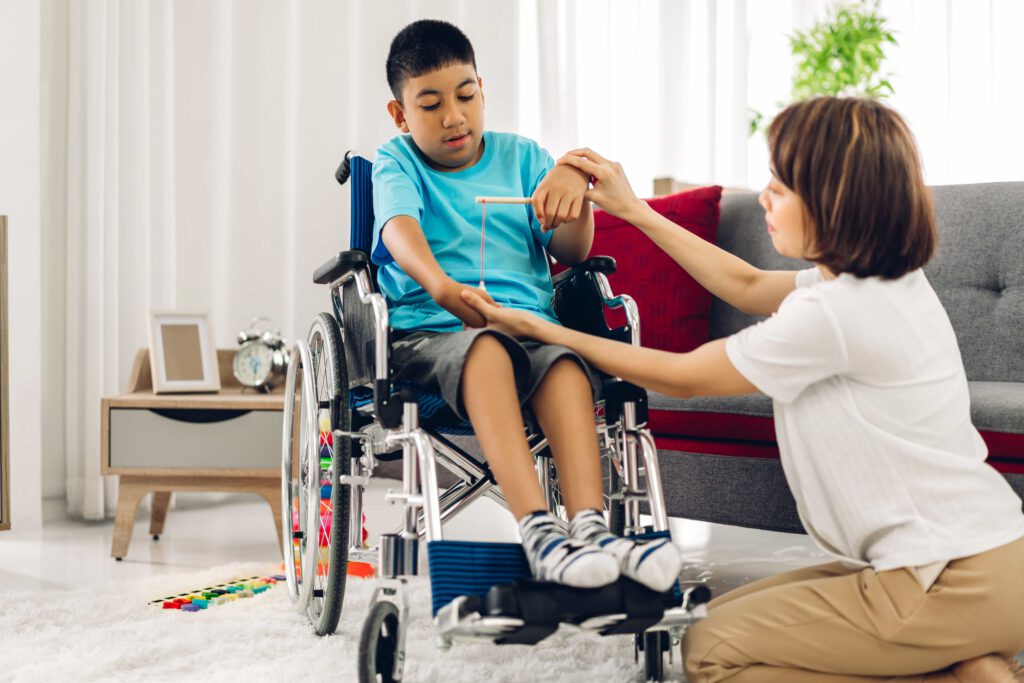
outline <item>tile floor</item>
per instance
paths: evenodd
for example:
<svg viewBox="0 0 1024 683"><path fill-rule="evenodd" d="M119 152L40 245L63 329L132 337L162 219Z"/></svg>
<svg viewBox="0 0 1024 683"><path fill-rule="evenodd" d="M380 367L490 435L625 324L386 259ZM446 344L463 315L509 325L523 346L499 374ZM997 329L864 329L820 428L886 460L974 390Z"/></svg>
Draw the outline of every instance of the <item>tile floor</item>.
<svg viewBox="0 0 1024 683"><path fill-rule="evenodd" d="M272 518L267 504L255 496L237 495L215 504L204 505L189 497L187 509L172 509L159 542L148 536L148 513L140 509L128 554L120 563L110 557L113 521L91 522L67 518L62 501L46 501L44 528L36 532L7 531L0 534L0 591L30 589L68 589L170 573L177 573L245 561L267 561L279 556ZM764 576L828 560L804 536L759 531L673 519L673 532L687 556L684 578L705 579L716 593ZM516 527L509 513L485 498L446 525L446 537L479 540L514 541ZM375 478L367 495L367 526L372 540L379 533L394 529L400 521L400 508L384 503L383 492L389 487L399 488L400 482Z"/></svg>

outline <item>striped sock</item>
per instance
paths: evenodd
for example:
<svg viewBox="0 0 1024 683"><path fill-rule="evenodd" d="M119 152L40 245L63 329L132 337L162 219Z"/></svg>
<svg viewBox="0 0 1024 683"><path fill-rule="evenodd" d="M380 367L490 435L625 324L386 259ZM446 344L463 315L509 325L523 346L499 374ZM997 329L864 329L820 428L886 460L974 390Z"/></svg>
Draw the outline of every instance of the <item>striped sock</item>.
<svg viewBox="0 0 1024 683"><path fill-rule="evenodd" d="M548 581L581 588L591 588L603 586L614 582L620 575L618 562L596 546L567 536L551 514L545 510L525 515L519 522L523 546L534 577L540 581Z"/></svg>
<svg viewBox="0 0 1024 683"><path fill-rule="evenodd" d="M570 522L570 535L580 541L596 545L618 560L621 573L654 590L661 592L668 590L678 578L682 565L681 553L667 537L645 540L636 540L616 536L609 531L603 515L600 511L590 509L579 511Z"/></svg>

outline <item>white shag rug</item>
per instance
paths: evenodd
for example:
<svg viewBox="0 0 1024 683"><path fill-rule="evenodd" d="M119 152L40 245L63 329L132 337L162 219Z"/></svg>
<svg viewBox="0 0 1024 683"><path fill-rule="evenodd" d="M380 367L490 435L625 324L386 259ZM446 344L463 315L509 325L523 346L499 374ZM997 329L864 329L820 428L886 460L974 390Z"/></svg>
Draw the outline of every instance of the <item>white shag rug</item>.
<svg viewBox="0 0 1024 683"><path fill-rule="evenodd" d="M278 564L233 564L186 575L167 575L115 585L69 591L32 591L0 593L0 679L13 682L118 681L355 681L358 640L376 580L349 579L341 621L336 635L324 638L315 637L305 616L295 611L283 583L258 595L194 613L166 610L147 604L150 600L247 577L280 573ZM456 643L447 653L437 649L430 614L429 584L424 577L409 581L411 617L406 646L407 662L405 681L421 683L552 681L642 681L642 663L634 663L631 636L606 637L561 631L535 646ZM670 675L677 681L683 680L676 651Z"/></svg>

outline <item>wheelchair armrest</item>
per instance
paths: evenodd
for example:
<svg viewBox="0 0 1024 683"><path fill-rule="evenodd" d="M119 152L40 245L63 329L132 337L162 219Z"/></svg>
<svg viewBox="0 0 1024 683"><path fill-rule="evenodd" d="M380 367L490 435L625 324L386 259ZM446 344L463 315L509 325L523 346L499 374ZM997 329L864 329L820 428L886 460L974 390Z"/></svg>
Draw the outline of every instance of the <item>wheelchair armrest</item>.
<svg viewBox="0 0 1024 683"><path fill-rule="evenodd" d="M599 256L587 260L553 278L555 312L562 324L571 329L606 338L639 345L639 320L633 300L627 295L611 296L606 276L615 272L616 266L613 257ZM605 316L605 309L623 307L627 313L627 325L619 328L609 328Z"/></svg>
<svg viewBox="0 0 1024 683"><path fill-rule="evenodd" d="M339 252L320 266L314 271L313 280L315 284L329 284L349 271L364 267L369 267L370 263L369 256L362 250L349 250L347 251Z"/></svg>
<svg viewBox="0 0 1024 683"><path fill-rule="evenodd" d="M553 277L552 281L555 288L558 288L564 281L578 276L585 273L596 272L608 275L613 274L616 270L616 263L613 257L607 256L594 256L574 266L568 270L562 272Z"/></svg>

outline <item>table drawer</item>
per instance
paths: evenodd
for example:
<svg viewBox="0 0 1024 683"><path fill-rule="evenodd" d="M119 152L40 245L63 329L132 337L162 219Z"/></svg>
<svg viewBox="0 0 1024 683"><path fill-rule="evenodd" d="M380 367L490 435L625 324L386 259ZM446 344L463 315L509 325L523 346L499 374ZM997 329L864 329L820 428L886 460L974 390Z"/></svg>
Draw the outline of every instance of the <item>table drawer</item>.
<svg viewBox="0 0 1024 683"><path fill-rule="evenodd" d="M238 469L274 469L280 467L280 452L282 437L282 412L274 410L146 409L126 408L110 408L109 429L109 465L114 468L193 469L221 468Z"/></svg>

